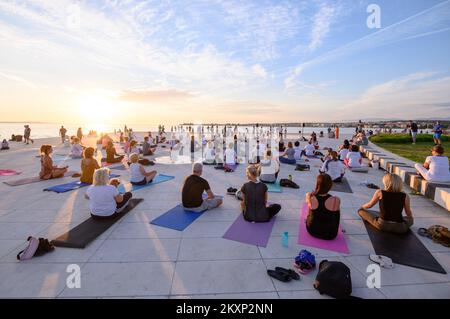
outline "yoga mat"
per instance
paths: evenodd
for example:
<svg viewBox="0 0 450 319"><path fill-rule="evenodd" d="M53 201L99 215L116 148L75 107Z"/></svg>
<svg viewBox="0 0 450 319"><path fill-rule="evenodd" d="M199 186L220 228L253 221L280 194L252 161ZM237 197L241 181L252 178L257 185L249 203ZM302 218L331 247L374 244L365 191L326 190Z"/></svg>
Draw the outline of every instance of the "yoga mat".
<svg viewBox="0 0 450 319"><path fill-rule="evenodd" d="M266 247L274 225L276 217L273 217L269 222L259 223L254 223L246 221L241 213L239 216L226 232L223 236L223 238L239 242L253 245L261 247Z"/></svg>
<svg viewBox="0 0 450 319"><path fill-rule="evenodd" d="M333 182L333 187L332 185L331 191L341 192L348 193L353 193L353 192L350 185L349 184L347 179L345 178L343 178L341 182Z"/></svg>
<svg viewBox="0 0 450 319"><path fill-rule="evenodd" d="M202 212L193 212L184 210L181 204L171 209L162 215L156 218L149 223L151 224L172 229L182 231L186 228L192 223L199 217L204 213Z"/></svg>
<svg viewBox="0 0 450 319"><path fill-rule="evenodd" d="M119 165L114 167L110 167L110 169L121 170L126 171L124 170L128 170L128 166L127 168L126 166L122 164L123 165ZM115 163L113 164L118 164L116 163Z"/></svg>
<svg viewBox="0 0 450 319"><path fill-rule="evenodd" d="M91 242L99 236L120 219L129 212L140 203L144 199L131 199L125 209L121 213L117 214L114 218L102 220L98 220L91 217L67 232L57 237L56 239L52 240L53 244L58 247L77 248L84 248Z"/></svg>
<svg viewBox="0 0 450 319"><path fill-rule="evenodd" d="M128 191L136 191L140 189L149 187L154 185L157 184L168 181L175 178L176 177L172 176L161 174L157 174L159 175L156 175L152 182L144 185L132 185L131 183L123 184L119 185L118 189L120 193L124 193Z"/></svg>
<svg viewBox="0 0 450 319"><path fill-rule="evenodd" d="M340 253L349 254L349 250L343 233L341 228L339 225L338 236L333 240L325 240L319 239L314 237L309 234L306 228L306 219L309 211L308 204L304 203L301 210L300 223L299 227L298 242L299 245L304 245L321 249L330 251L334 251Z"/></svg>
<svg viewBox="0 0 450 319"><path fill-rule="evenodd" d="M18 175L22 173L14 170L8 169L0 169L0 176L7 176Z"/></svg>
<svg viewBox="0 0 450 319"><path fill-rule="evenodd" d="M367 222L364 221L369 237L375 250L376 254L386 256L392 259L394 263L431 271L439 273L446 274L444 269L436 260L424 245L410 229L406 234L396 234L380 231ZM378 212L371 212L378 214Z"/></svg>
<svg viewBox="0 0 450 319"><path fill-rule="evenodd" d="M69 183L58 185L53 186L48 188L46 188L42 191L52 191L58 193L62 193L77 189L88 186L92 185L91 184L83 183L79 181L75 181ZM110 178L120 177L119 176L121 175L114 174L110 174Z"/></svg>
<svg viewBox="0 0 450 319"><path fill-rule="evenodd" d="M43 180L38 176L33 176L35 177L31 177L15 180L9 181L5 181L4 183L10 186L17 186L29 184L44 181L49 181L47 180ZM65 173L64 177L69 177L78 172L73 171L69 171ZM52 180L56 180L54 179L49 179Z"/></svg>
<svg viewBox="0 0 450 319"><path fill-rule="evenodd" d="M349 167L350 171L358 173L368 173L369 169L368 167L362 167L358 168L350 168Z"/></svg>
<svg viewBox="0 0 450 319"><path fill-rule="evenodd" d="M280 182L275 182L277 183L265 183L268 188L268 192L277 193L281 193L282 191L282 189L279 183Z"/></svg>

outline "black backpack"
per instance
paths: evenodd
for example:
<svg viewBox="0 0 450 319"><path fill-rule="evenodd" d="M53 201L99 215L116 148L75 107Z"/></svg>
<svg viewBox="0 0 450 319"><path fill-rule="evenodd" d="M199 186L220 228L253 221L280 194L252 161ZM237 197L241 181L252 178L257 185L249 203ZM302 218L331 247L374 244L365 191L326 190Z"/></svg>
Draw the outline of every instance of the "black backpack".
<svg viewBox="0 0 450 319"><path fill-rule="evenodd" d="M298 171L309 171L310 169L310 165L308 164L297 164L295 170Z"/></svg>
<svg viewBox="0 0 450 319"><path fill-rule="evenodd" d="M320 294L325 294L337 299L349 298L352 292L352 286L350 273L350 269L346 265L341 262L324 260L320 263L319 267L319 271L316 277L314 284L314 288L318 290Z"/></svg>
<svg viewBox="0 0 450 319"><path fill-rule="evenodd" d="M300 185L298 185L294 182L288 179L281 179L280 182L280 186L285 187L297 189L301 188L298 186Z"/></svg>

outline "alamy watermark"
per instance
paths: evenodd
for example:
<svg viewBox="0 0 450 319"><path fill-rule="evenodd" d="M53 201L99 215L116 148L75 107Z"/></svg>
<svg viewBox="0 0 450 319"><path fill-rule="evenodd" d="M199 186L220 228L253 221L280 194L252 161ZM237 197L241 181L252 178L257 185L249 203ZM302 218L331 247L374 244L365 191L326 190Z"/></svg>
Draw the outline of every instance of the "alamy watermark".
<svg viewBox="0 0 450 319"><path fill-rule="evenodd" d="M381 269L379 265L377 264L369 264L366 269L366 273L370 274L367 276L366 283L367 287L371 289L377 288L381 288Z"/></svg>
<svg viewBox="0 0 450 319"><path fill-rule="evenodd" d="M381 9L379 5L375 4L369 4L367 8L366 12L371 14L367 17L366 23L368 28L371 29L380 29L381 27Z"/></svg>
<svg viewBox="0 0 450 319"><path fill-rule="evenodd" d="M77 288L81 288L81 269L79 265L77 264L71 264L67 266L66 271L69 274L66 280L66 284L67 288L72 289Z"/></svg>

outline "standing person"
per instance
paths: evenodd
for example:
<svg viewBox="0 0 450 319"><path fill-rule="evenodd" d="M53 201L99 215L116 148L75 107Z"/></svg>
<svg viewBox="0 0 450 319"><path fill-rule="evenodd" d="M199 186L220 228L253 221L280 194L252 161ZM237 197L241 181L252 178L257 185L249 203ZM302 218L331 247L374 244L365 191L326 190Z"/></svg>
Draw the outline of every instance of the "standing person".
<svg viewBox="0 0 450 319"><path fill-rule="evenodd" d="M339 139L339 130L340 132L339 126L336 126L336 139Z"/></svg>
<svg viewBox="0 0 450 319"><path fill-rule="evenodd" d="M416 144L416 139L418 131L418 127L417 123L413 122L414 121L410 121L410 125L408 126L410 126L411 134L413 142L412 144Z"/></svg>
<svg viewBox="0 0 450 319"><path fill-rule="evenodd" d="M59 131L59 134L61 138L61 142L64 143L65 141L67 131L65 127L64 129L64 125L63 127L62 125Z"/></svg>
<svg viewBox="0 0 450 319"><path fill-rule="evenodd" d="M82 129L80 126L77 131L77 136L81 143L83 136Z"/></svg>
<svg viewBox="0 0 450 319"><path fill-rule="evenodd" d="M251 165L246 168L246 175L249 181L243 185L240 191L236 193L236 197L241 200L241 207L244 219L250 222L269 222L273 217L279 213L281 209L281 205L277 204L268 204L268 187L264 183L259 181L257 177L258 174L256 166Z"/></svg>
<svg viewBox="0 0 450 319"><path fill-rule="evenodd" d="M433 136L434 141L435 145L441 145L441 136L443 132L443 127L440 123L439 120L433 128L434 135Z"/></svg>
<svg viewBox="0 0 450 319"><path fill-rule="evenodd" d="M25 126L24 133L24 143L29 144L30 140L33 144L34 142L35 141L31 139L31 129L29 125L25 125L24 128Z"/></svg>

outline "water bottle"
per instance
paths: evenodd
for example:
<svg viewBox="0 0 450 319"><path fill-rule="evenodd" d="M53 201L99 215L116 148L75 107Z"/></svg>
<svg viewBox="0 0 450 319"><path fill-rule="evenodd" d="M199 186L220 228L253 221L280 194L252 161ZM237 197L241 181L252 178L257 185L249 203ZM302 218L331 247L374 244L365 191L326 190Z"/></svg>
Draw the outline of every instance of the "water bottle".
<svg viewBox="0 0 450 319"><path fill-rule="evenodd" d="M288 247L288 232L284 232L282 235L282 244L284 247Z"/></svg>
<svg viewBox="0 0 450 319"><path fill-rule="evenodd" d="M292 180L292 175L289 175L288 178L291 182Z"/></svg>

